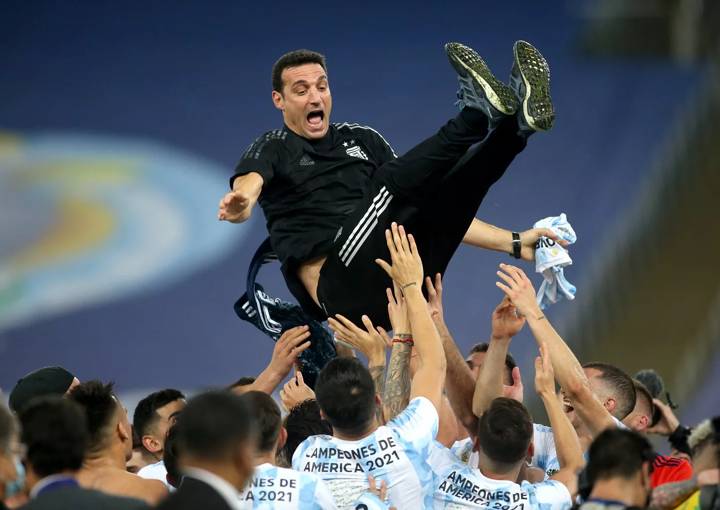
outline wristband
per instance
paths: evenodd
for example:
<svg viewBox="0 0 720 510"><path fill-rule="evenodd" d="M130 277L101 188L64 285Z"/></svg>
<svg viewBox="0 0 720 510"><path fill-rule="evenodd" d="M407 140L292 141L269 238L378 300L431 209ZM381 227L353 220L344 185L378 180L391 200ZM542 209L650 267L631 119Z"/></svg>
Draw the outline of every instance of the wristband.
<svg viewBox="0 0 720 510"><path fill-rule="evenodd" d="M414 345L414 341L412 337L408 337L404 338L400 337L394 337L392 341L393 344L397 343L401 343L406 344L412 346Z"/></svg>
<svg viewBox="0 0 720 510"><path fill-rule="evenodd" d="M521 242L519 233L515 232L512 232L512 251L511 256L517 259L521 259Z"/></svg>

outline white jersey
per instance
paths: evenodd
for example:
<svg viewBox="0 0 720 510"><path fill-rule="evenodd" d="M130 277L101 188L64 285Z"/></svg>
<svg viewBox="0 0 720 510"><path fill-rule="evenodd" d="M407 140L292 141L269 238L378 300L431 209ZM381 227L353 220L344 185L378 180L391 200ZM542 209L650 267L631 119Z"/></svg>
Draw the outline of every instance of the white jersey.
<svg viewBox="0 0 720 510"><path fill-rule="evenodd" d="M324 482L316 476L306 473L302 473L289 469L278 467L266 463L256 466L252 479L244 490L240 492L241 508L249 510L253 509L304 510L332 510L336 508L333 498Z"/></svg>
<svg viewBox="0 0 720 510"><path fill-rule="evenodd" d="M138 471L137 475L145 479L151 479L158 480L164 483L171 493L176 489L170 485L167 480L167 471L163 459L161 461L145 466Z"/></svg>
<svg viewBox="0 0 720 510"><path fill-rule="evenodd" d="M484 476L479 469L471 467L464 463L449 450L436 442L431 451L430 461L434 471L434 489L433 508L437 510L451 510L467 508L489 510L568 510L572 504L571 496L565 485L557 481L549 480L534 484L526 482L519 484L511 481L490 479Z"/></svg>
<svg viewBox="0 0 720 510"><path fill-rule="evenodd" d="M324 435L310 437L299 445L293 457L293 468L299 471L314 473L325 481L334 497L339 510L354 509L353 503L368 488L368 474L376 478L378 485L382 480L387 484L389 501L399 510L429 508L432 503L432 487L433 473L428 461L430 449L438 430L438 414L433 404L423 396L412 399L406 409L395 418L365 438L353 442Z"/></svg>

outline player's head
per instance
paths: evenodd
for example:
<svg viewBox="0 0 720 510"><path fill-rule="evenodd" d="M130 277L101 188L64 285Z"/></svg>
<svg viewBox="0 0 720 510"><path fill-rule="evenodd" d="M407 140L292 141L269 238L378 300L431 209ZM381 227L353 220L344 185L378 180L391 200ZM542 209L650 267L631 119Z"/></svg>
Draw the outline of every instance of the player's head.
<svg viewBox="0 0 720 510"><path fill-rule="evenodd" d="M275 107L282 111L284 121L288 128L298 135L308 139L318 139L324 137L328 131L332 104L332 99L328 82L327 69L325 58L322 54L313 51L301 49L292 51L281 56L273 66L272 75L272 97Z"/></svg>
<svg viewBox="0 0 720 510"><path fill-rule="evenodd" d="M466 362L472 373L475 379L477 379L481 367L484 361L489 345L487 342L481 342L472 347L466 360ZM509 385L513 385L512 371L517 365L512 355L509 352L506 356L505 363L504 384Z"/></svg>
<svg viewBox="0 0 720 510"><path fill-rule="evenodd" d="M20 379L15 386L9 396L9 405L11 409L17 413L35 397L47 395L62 395L67 393L81 382L70 372L62 367L54 366L41 368L27 374Z"/></svg>
<svg viewBox="0 0 720 510"><path fill-rule="evenodd" d="M351 436L360 435L367 431L374 419L376 402L374 384L368 369L358 360L354 358L335 358L328 363L319 374L315 387L316 397L324 416L332 426L334 431Z"/></svg>
<svg viewBox="0 0 720 510"><path fill-rule="evenodd" d="M253 471L253 458L255 453L256 433L254 420L246 402L239 396L227 391L213 391L198 395L190 400L175 424L176 444L179 464L184 467L199 467L215 473L222 473L222 477L229 483L238 489L244 487Z"/></svg>
<svg viewBox="0 0 720 510"><path fill-rule="evenodd" d="M167 431L174 421L177 415L185 407L185 396L179 391L175 389L166 389L153 393L142 399L136 406L133 417L133 423L134 429L144 449L158 459L162 458Z"/></svg>
<svg viewBox="0 0 720 510"><path fill-rule="evenodd" d="M649 442L641 435L633 431L616 428L612 428L604 431L594 440L588 451L588 461L586 469L586 479L587 489L591 495L603 482L621 482L624 488L622 496L627 506L645 507L651 489L650 476L655 455Z"/></svg>
<svg viewBox="0 0 720 510"><path fill-rule="evenodd" d="M636 396L635 389L632 379L622 370L611 364L599 362L592 362L582 365L589 382L590 389L611 415L620 420L624 419L635 407ZM584 426L575 412L572 404L561 391L561 396L566 414L577 431Z"/></svg>
<svg viewBox="0 0 720 510"><path fill-rule="evenodd" d="M479 420L476 448L480 455L481 468L484 464L495 470L503 471L512 469L532 454L533 423L530 414L523 404L513 399L502 397L493 400L490 406Z"/></svg>
<svg viewBox="0 0 720 510"><path fill-rule="evenodd" d="M688 443L692 452L693 468L695 472L699 472L709 469L715 469L720 467L720 415L710 419L706 419L693 428L692 432L688 439Z"/></svg>
<svg viewBox="0 0 720 510"><path fill-rule="evenodd" d="M252 391L252 385L256 379L255 377L247 376L243 376L227 387L227 389L232 391L236 394L240 395L248 391Z"/></svg>
<svg viewBox="0 0 720 510"><path fill-rule="evenodd" d="M127 416L127 412L115 395L112 383L105 384L96 380L92 380L80 384L69 393L69 398L79 404L84 411L89 435L89 445L88 454L92 456L111 456L123 454L127 462L132 456L132 447L133 443L131 427Z"/></svg>
<svg viewBox="0 0 720 510"><path fill-rule="evenodd" d="M298 446L307 438L314 435L332 435L332 429L328 423L322 419L320 408L316 400L310 399L300 403L291 409L285 420L284 427L287 432L287 439L284 445L281 449L276 460L280 466L281 461L285 466L290 467L293 455Z"/></svg>
<svg viewBox="0 0 720 510"><path fill-rule="evenodd" d="M259 454L273 454L284 445L287 435L282 425L282 416L279 408L271 396L265 393L257 391L251 391L242 395L241 397L251 410L253 416L255 420L257 432L257 442L256 449Z"/></svg>
<svg viewBox="0 0 720 510"><path fill-rule="evenodd" d="M636 400L634 410L623 419L623 423L633 430L642 433L648 428L652 426L653 416L655 412L655 407L652 396L644 384L637 380L633 379L636 395Z"/></svg>

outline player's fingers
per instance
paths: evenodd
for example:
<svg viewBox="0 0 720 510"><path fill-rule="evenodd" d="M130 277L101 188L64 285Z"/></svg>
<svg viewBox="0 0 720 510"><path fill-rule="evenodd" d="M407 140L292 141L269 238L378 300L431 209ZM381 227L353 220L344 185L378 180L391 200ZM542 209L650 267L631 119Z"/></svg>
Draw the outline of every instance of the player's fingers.
<svg viewBox="0 0 720 510"><path fill-rule="evenodd" d="M513 384L513 386L522 386L522 379L521 375L520 368L516 366L512 369L511 373Z"/></svg>
<svg viewBox="0 0 720 510"><path fill-rule="evenodd" d="M375 329L375 328L371 320L367 315L362 315L361 320L366 329L368 333L374 333Z"/></svg>
<svg viewBox="0 0 720 510"><path fill-rule="evenodd" d="M437 295L431 279L428 275L425 279L425 284L429 298L431 298Z"/></svg>
<svg viewBox="0 0 720 510"><path fill-rule="evenodd" d="M377 488L376 487L376 483L374 478L372 475L368 475L368 490L371 492L376 492Z"/></svg>
<svg viewBox="0 0 720 510"><path fill-rule="evenodd" d="M298 346L294 347L292 351L293 355L297 356L306 350L311 346L311 343L312 342L308 341Z"/></svg>
<svg viewBox="0 0 720 510"><path fill-rule="evenodd" d="M394 222L391 225L392 237L395 248L398 255L403 252L402 243L400 237L398 224Z"/></svg>
<svg viewBox="0 0 720 510"><path fill-rule="evenodd" d="M296 374L297 384L298 386L305 385L303 376L301 371L299 369Z"/></svg>
<svg viewBox="0 0 720 510"><path fill-rule="evenodd" d="M375 263L379 265L390 277L392 277L391 268L391 267L388 263L381 259L375 259Z"/></svg>
<svg viewBox="0 0 720 510"><path fill-rule="evenodd" d="M442 276L439 272L435 276L435 287L436 291L438 294L442 294Z"/></svg>
<svg viewBox="0 0 720 510"><path fill-rule="evenodd" d="M510 296L511 292L512 294L512 289L506 285L500 282L496 282L496 286L502 290L506 295Z"/></svg>
<svg viewBox="0 0 720 510"><path fill-rule="evenodd" d="M517 281L508 274L502 271L497 271L496 273L498 277L502 279L506 284L512 288L519 284L518 283Z"/></svg>
<svg viewBox="0 0 720 510"><path fill-rule="evenodd" d="M385 342L388 348L392 347L392 341L387 331L383 328L377 325L376 329L381 336Z"/></svg>
<svg viewBox="0 0 720 510"><path fill-rule="evenodd" d="M386 295L388 300L388 304L391 305L395 305L398 303L395 301L395 297L392 290L390 288L386 288Z"/></svg>
<svg viewBox="0 0 720 510"><path fill-rule="evenodd" d="M541 373L543 369L543 364L542 357L540 356L536 356L535 358L535 362L534 362L536 374Z"/></svg>
<svg viewBox="0 0 720 510"><path fill-rule="evenodd" d="M411 253L408 237L403 225L398 225L398 234L401 246L404 253L407 254Z"/></svg>
<svg viewBox="0 0 720 510"><path fill-rule="evenodd" d="M342 323L344 327L348 329L351 333L357 333L361 331L360 328L347 318L340 314L336 314L337 319Z"/></svg>
<svg viewBox="0 0 720 510"><path fill-rule="evenodd" d="M417 246L417 244L413 235L412 234L408 234L407 240L408 239L409 250L413 257L419 258L419 252Z"/></svg>
<svg viewBox="0 0 720 510"><path fill-rule="evenodd" d="M396 253L396 250L392 235L392 233L390 229L386 229L385 232L386 242L390 253L391 259L393 261Z"/></svg>

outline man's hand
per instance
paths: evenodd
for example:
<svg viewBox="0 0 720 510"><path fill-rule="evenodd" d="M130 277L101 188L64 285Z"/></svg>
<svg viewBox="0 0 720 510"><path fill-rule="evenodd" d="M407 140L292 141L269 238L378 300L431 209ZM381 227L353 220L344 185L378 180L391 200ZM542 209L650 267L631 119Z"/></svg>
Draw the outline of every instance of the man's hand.
<svg viewBox="0 0 720 510"><path fill-rule="evenodd" d="M492 331L491 335L493 339L509 339L515 336L521 330L525 323L525 317L517 315L517 308L506 295L498 306L497 306L492 315Z"/></svg>
<svg viewBox="0 0 720 510"><path fill-rule="evenodd" d="M328 322L336 337L337 338L363 353L368 359L371 365L385 363L385 349L389 347L386 336L376 329L368 316L364 315L361 317L365 330L361 329L344 316L338 314L335 318L329 317Z"/></svg>
<svg viewBox="0 0 720 510"><path fill-rule="evenodd" d="M517 366L512 369L512 374L513 385L507 385L503 384L503 389L502 393L503 397L510 398L519 402L523 403L524 393L524 389L520 370Z"/></svg>
<svg viewBox="0 0 720 510"><path fill-rule="evenodd" d="M285 408L288 412L298 405L307 400L313 400L316 398L313 390L304 383L302 373L298 370L295 375L295 377L290 379L280 391L280 398Z"/></svg>
<svg viewBox="0 0 720 510"><path fill-rule="evenodd" d="M539 344L540 355L535 360L535 386L537 394L543 398L555 398L555 383L554 372L550 357L547 351L547 346L543 343Z"/></svg>
<svg viewBox="0 0 720 510"><path fill-rule="evenodd" d="M661 418L656 425L647 429L648 433L666 436L670 436L678 427L681 424L670 406L658 399L653 399L654 405L660 410Z"/></svg>
<svg viewBox="0 0 720 510"><path fill-rule="evenodd" d="M255 172L250 173L236 178L233 185L233 190L228 193L220 200L219 204L218 219L228 221L234 223L240 223L245 221L250 217L253 207L257 201L262 190L263 182L263 178Z"/></svg>
<svg viewBox="0 0 720 510"><path fill-rule="evenodd" d="M423 265L414 239L412 235L406 235L405 231L403 226L398 226L394 221L391 225L391 230L386 230L386 239L391 258L392 265L380 259L374 260L398 285L403 292L409 287L414 286L419 290L423 280Z"/></svg>
<svg viewBox="0 0 720 510"><path fill-rule="evenodd" d="M282 380L288 375L295 363L299 355L312 345L310 341L305 341L310 337L309 326L298 326L285 331L277 341L273 350L272 358L268 367L271 372Z"/></svg>
<svg viewBox="0 0 720 510"><path fill-rule="evenodd" d="M388 300L388 312L391 325L394 335L407 335L411 333L407 310L407 306L403 295L397 284L393 283L394 290L386 289L386 292ZM379 329L383 332L385 330Z"/></svg>
<svg viewBox="0 0 720 510"><path fill-rule="evenodd" d="M428 295L428 306L432 318L435 323L444 323L444 315L442 299L442 294L443 290L442 285L442 278L440 272L435 275L434 285L430 276L426 277L425 282Z"/></svg>
<svg viewBox="0 0 720 510"><path fill-rule="evenodd" d="M533 315L536 317L543 316L536 300L536 293L530 280L522 270L514 266L505 264L500 264L500 270L496 274L506 283L496 282L496 285L502 290L523 316Z"/></svg>
<svg viewBox="0 0 720 510"><path fill-rule="evenodd" d="M569 243L563 240L553 231L547 228L533 228L520 233L521 251L521 259L528 261L535 261L535 243L542 237L546 237L555 241L563 247L567 247Z"/></svg>

